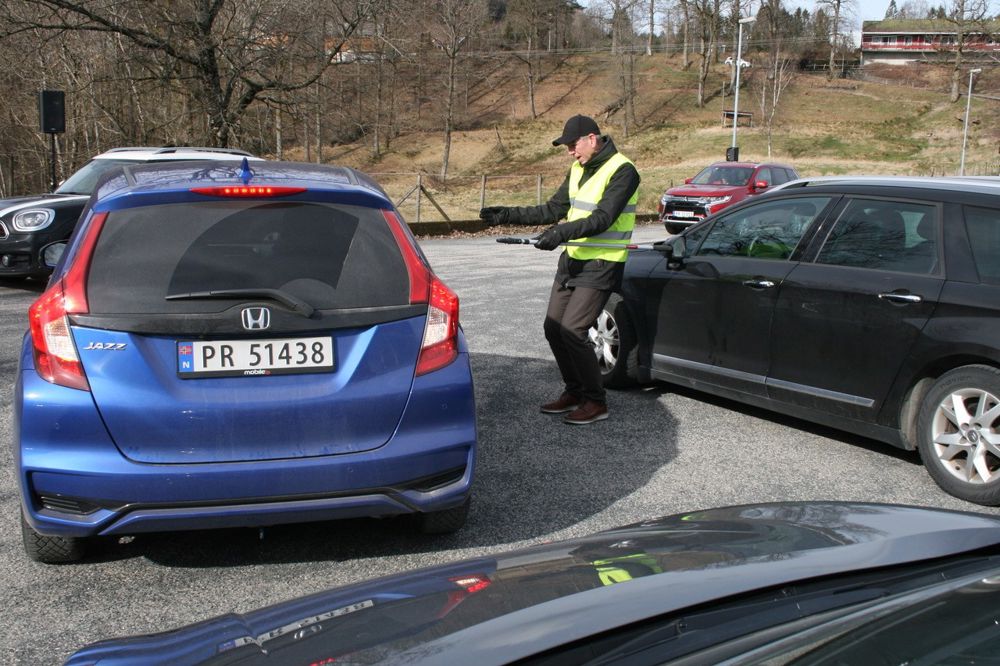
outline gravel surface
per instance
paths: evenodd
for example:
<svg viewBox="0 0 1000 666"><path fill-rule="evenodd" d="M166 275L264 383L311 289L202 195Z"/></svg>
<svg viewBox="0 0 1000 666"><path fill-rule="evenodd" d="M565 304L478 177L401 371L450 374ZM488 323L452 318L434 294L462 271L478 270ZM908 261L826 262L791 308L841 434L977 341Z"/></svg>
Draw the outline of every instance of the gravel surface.
<svg viewBox="0 0 1000 666"><path fill-rule="evenodd" d="M574 427L538 412L538 405L558 395L562 385L542 334L542 321L557 255L527 247L496 244L493 235L530 235L530 229L512 228L481 234L426 238L420 242L437 272L460 296L462 322L472 353L480 431L480 448L474 501L467 526L456 535L434 538L415 535L399 520L361 520L249 530L144 535L126 543L106 543L82 564L49 566L27 562L20 545L17 490L10 447L0 448L0 569L3 579L0 589L0 664L56 664L81 645L102 638L165 630L224 613L245 611L306 593L375 576L597 530L660 515L722 505L781 500L847 500L903 503L969 510L981 509L944 494L927 476L915 455L875 442L666 385L610 394L611 419L590 426ZM26 309L41 287L0 281L0 378L12 388ZM11 441L11 392L0 397L0 437ZM650 224L637 229L637 240L663 238L662 229Z"/></svg>

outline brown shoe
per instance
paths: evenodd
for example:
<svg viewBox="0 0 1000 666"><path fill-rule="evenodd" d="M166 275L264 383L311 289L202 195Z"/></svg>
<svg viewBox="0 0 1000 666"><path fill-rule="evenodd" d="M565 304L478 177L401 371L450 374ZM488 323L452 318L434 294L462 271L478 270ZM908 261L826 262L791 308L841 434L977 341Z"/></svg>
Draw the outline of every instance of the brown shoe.
<svg viewBox="0 0 1000 666"><path fill-rule="evenodd" d="M540 412L547 414L559 414L573 411L581 405L583 400L564 391L561 396L554 401L541 405Z"/></svg>
<svg viewBox="0 0 1000 666"><path fill-rule="evenodd" d="M607 405L603 403L589 400L585 400L581 406L564 417L564 422L568 424L579 425L588 424L607 419L609 415Z"/></svg>

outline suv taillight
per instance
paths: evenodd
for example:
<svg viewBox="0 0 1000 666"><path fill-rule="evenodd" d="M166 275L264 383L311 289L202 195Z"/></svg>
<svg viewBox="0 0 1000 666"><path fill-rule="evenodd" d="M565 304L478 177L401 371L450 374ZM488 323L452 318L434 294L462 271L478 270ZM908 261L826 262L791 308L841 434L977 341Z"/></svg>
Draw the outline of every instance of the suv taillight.
<svg viewBox="0 0 1000 666"><path fill-rule="evenodd" d="M99 213L90 218L77 252L64 276L43 293L29 308L29 323L36 371L45 380L58 385L89 391L89 385L72 336L68 315L87 313L89 309L85 290L88 267L97 241L108 213Z"/></svg>
<svg viewBox="0 0 1000 666"><path fill-rule="evenodd" d="M404 260L410 280L410 303L428 303L427 319L416 367L416 375L424 375L447 365L457 358L459 313L459 300L456 294L452 291L432 273L414 248L412 237L404 227L404 223L391 211L382 211L396 240Z"/></svg>

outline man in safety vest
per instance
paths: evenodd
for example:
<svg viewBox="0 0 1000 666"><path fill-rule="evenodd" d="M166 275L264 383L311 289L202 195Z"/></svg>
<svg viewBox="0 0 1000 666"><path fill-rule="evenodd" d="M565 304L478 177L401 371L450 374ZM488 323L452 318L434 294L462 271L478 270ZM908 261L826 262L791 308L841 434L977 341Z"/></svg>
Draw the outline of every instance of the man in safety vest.
<svg viewBox="0 0 1000 666"><path fill-rule="evenodd" d="M553 141L553 146L564 145L575 161L563 183L549 201L539 206L482 208L479 216L490 225L508 224L537 225L564 222L550 227L537 237L535 248L551 251L566 241L593 243L593 247L568 246L560 257L544 323L545 335L560 370L565 388L558 398L541 406L541 412L549 414L566 414L563 422L580 425L607 419L608 411L599 363L588 334L611 294L619 286L634 225L640 178L634 164L618 152L612 140L601 133L596 122L590 117L576 114L566 122L562 135Z"/></svg>

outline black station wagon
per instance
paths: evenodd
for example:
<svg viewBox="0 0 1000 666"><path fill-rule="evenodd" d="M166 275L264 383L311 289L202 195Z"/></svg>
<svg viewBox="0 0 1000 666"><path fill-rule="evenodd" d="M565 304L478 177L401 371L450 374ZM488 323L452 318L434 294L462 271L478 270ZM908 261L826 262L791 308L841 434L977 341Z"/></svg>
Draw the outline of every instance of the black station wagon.
<svg viewBox="0 0 1000 666"><path fill-rule="evenodd" d="M710 218L675 237L629 253L621 295L613 296L592 333L608 386L619 387L637 381L664 380L919 451L928 472L944 490L967 501L1000 506L1000 178L830 177L795 181Z"/></svg>

